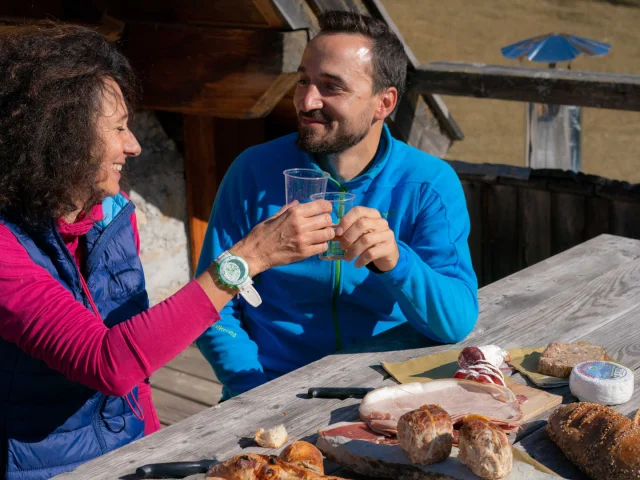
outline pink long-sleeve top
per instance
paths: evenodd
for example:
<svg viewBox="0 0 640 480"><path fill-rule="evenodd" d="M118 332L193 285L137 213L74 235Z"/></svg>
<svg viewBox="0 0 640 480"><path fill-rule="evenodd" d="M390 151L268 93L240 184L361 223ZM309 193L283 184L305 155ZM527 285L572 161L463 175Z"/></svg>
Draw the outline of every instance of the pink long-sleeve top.
<svg viewBox="0 0 640 480"><path fill-rule="evenodd" d="M111 328L107 328L96 314L74 299L73 295L44 269L33 262L24 248L5 225L0 225L0 336L6 341L14 343L24 352L45 362L49 367L62 373L70 380L81 383L106 395L123 396L138 384L138 401L144 414L145 436L161 428L152 400L148 379L154 371L161 367L186 348L207 328L220 318L217 311L199 284L193 280L168 299ZM91 215L81 216L72 225L60 220L58 227L62 237L78 265L82 265L82 249L78 247L80 239L103 214L100 204L91 211ZM140 242L134 213L131 220L138 249Z"/></svg>

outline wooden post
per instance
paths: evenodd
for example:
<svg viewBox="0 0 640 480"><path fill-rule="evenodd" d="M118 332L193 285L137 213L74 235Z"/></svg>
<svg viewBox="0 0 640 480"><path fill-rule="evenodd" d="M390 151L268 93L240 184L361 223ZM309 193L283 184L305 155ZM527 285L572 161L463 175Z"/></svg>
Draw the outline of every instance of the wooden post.
<svg viewBox="0 0 640 480"><path fill-rule="evenodd" d="M264 123L263 119L249 120L233 120L191 115L184 115L184 124L185 173L186 177L189 223L189 228L192 274L196 270L214 200L221 182L227 170L235 158L246 148L264 142Z"/></svg>

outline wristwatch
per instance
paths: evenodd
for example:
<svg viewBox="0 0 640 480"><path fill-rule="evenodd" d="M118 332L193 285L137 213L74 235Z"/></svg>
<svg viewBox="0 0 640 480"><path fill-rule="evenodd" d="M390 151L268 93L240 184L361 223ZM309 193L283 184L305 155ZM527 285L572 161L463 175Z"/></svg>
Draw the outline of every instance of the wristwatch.
<svg viewBox="0 0 640 480"><path fill-rule="evenodd" d="M219 280L222 284L230 288L238 290L240 295L253 307L259 306L262 302L260 295L253 286L253 281L250 276L248 263L242 258L227 251L225 251L216 258L216 262Z"/></svg>

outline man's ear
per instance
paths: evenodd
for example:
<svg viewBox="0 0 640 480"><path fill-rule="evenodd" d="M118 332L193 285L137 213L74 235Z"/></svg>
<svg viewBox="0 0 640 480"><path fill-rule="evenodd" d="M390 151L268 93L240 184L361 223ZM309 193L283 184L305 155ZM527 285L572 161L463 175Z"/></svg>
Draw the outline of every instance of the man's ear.
<svg viewBox="0 0 640 480"><path fill-rule="evenodd" d="M379 120L384 120L392 113L396 106L398 102L398 92L396 87L389 87L382 92L378 93L379 98L379 102L375 114L375 118Z"/></svg>

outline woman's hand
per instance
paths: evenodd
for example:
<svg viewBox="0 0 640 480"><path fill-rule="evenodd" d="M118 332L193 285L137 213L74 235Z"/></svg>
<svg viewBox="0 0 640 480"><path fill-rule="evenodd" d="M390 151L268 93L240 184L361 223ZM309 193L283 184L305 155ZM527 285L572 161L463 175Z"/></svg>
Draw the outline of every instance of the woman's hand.
<svg viewBox="0 0 640 480"><path fill-rule="evenodd" d="M285 206L273 216L254 227L248 235L230 249L231 253L240 256L246 260L249 265L250 275L254 276L272 267L284 265L299 261L321 253L327 250L328 246L327 242L335 237L335 232L330 214L332 207L330 203L324 200L318 200L304 204L293 203Z"/></svg>

